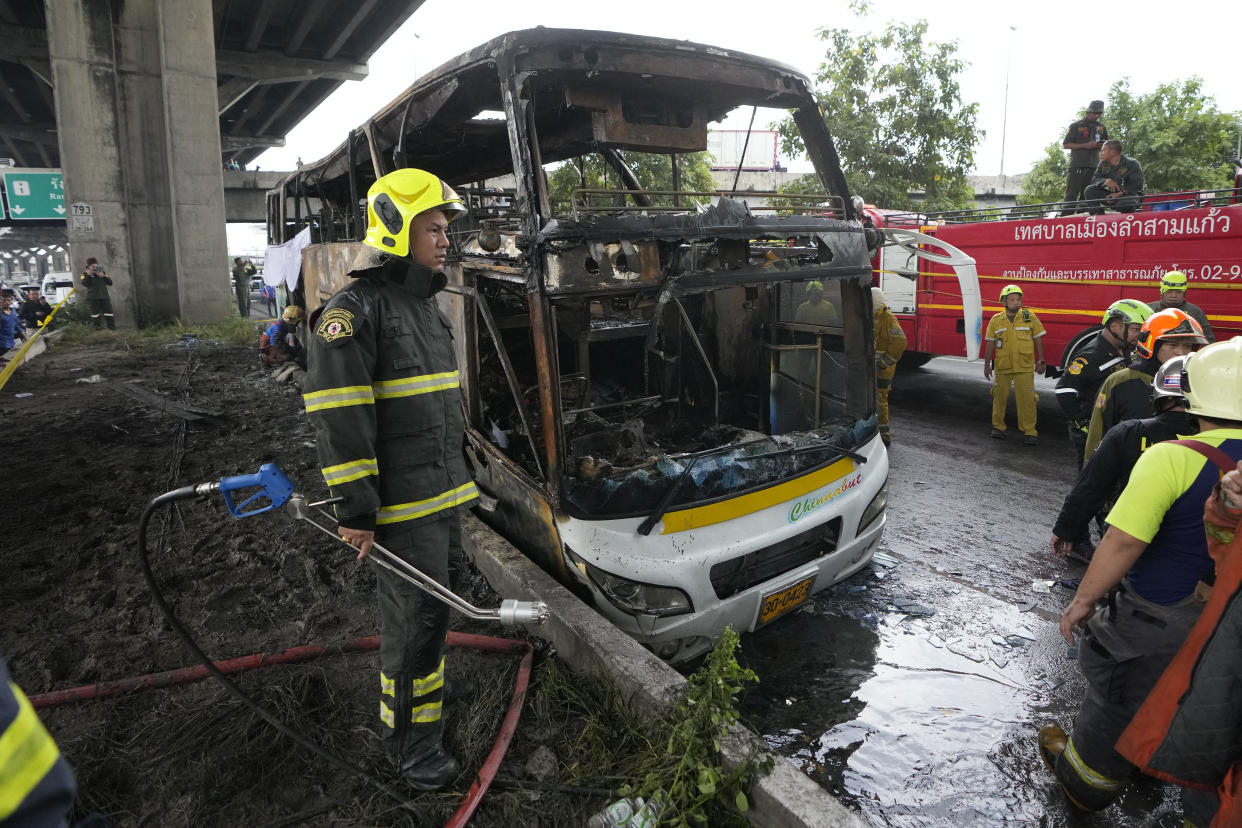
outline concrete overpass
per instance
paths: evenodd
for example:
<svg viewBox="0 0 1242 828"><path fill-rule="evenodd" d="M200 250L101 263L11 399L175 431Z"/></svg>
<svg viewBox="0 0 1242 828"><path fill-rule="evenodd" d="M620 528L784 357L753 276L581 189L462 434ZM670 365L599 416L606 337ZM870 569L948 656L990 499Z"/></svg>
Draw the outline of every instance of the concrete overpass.
<svg viewBox="0 0 1242 828"><path fill-rule="evenodd" d="M9 222L8 226L0 226L0 281L7 285L17 281L13 275L14 271L26 271L33 277L41 277L50 271L72 270L66 221L22 225L16 222ZM290 173L281 171L226 171L222 171L226 223L264 223L266 219L266 192Z"/></svg>
<svg viewBox="0 0 1242 828"><path fill-rule="evenodd" d="M90 221L70 222L67 232L72 270L81 269L87 256L98 257L116 281L112 294L120 325L180 318L189 322L221 320L231 314L221 262L226 261L224 160L232 158L244 165L268 147L283 144L283 136L343 82L366 77L366 60L423 3L419 0L47 0L0 0L0 158L11 158L19 166L63 169L65 203L88 206ZM5 219L4 224L35 228Z"/></svg>

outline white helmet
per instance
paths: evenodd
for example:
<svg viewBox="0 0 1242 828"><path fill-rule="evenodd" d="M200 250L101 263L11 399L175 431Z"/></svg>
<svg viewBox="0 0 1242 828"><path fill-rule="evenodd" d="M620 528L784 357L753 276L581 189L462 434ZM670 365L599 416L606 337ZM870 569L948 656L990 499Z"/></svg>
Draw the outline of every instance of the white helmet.
<svg viewBox="0 0 1242 828"><path fill-rule="evenodd" d="M871 292L873 304L873 308L878 308L887 304L886 298L881 288L873 286Z"/></svg>
<svg viewBox="0 0 1242 828"><path fill-rule="evenodd" d="M1213 343L1187 356L1185 366L1181 376L1181 390L1187 401L1190 412L1210 418L1235 421L1242 421L1242 335L1226 341Z"/></svg>

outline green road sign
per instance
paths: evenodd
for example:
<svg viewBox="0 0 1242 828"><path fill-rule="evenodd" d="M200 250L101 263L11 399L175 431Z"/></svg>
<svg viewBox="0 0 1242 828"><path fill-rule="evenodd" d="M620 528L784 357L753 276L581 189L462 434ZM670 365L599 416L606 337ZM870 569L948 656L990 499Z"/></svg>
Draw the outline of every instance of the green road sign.
<svg viewBox="0 0 1242 828"><path fill-rule="evenodd" d="M8 217L13 220L47 220L64 219L66 215L62 172L58 170L50 171L7 171L3 173L4 188L6 196Z"/></svg>

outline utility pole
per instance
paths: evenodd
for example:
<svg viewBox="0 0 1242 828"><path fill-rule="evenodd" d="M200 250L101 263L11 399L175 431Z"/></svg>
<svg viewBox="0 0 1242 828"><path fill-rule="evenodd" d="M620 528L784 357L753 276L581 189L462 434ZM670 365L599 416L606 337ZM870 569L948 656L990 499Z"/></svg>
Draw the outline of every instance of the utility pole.
<svg viewBox="0 0 1242 828"><path fill-rule="evenodd" d="M1004 187L1004 162L1007 132L1007 117L1009 86L1010 66L1012 52L1013 38L1012 33L1016 30L1016 26L1011 25L1009 28L1011 32L1009 47L1007 50L1004 95L1003 119L1002 128L1002 142L1000 162L1000 181L997 186Z"/></svg>

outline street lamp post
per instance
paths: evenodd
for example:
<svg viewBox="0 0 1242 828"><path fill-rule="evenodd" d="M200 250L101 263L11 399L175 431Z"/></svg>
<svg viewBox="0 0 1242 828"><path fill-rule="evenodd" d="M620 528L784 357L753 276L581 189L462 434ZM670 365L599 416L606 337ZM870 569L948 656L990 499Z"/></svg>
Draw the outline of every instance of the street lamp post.
<svg viewBox="0 0 1242 828"><path fill-rule="evenodd" d="M1010 66L1012 51L1012 33L1016 30L1016 26L1012 25L1009 28L1011 32L1010 42L1006 57L1006 64L1002 132L1002 142L1000 162L1000 181L997 186L1004 187L1004 161L1006 145L1007 131L1007 118Z"/></svg>

